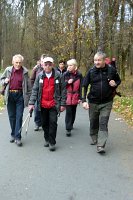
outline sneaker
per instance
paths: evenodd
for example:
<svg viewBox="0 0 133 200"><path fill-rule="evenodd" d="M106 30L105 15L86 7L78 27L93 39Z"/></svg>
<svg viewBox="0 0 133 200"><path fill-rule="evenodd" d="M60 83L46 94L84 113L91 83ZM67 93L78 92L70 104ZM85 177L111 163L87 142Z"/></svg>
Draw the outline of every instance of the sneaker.
<svg viewBox="0 0 133 200"><path fill-rule="evenodd" d="M69 130L66 131L66 136L69 137L71 136L71 131Z"/></svg>
<svg viewBox="0 0 133 200"><path fill-rule="evenodd" d="M55 151L55 145L51 144L49 144L49 150L51 151Z"/></svg>
<svg viewBox="0 0 133 200"><path fill-rule="evenodd" d="M15 140L15 142L17 145L17 146L21 147L22 145L22 144L21 140Z"/></svg>
<svg viewBox="0 0 133 200"><path fill-rule="evenodd" d="M47 141L44 142L44 147L49 147L49 142Z"/></svg>
<svg viewBox="0 0 133 200"><path fill-rule="evenodd" d="M15 138L13 137L11 137L10 142L10 143L14 143L15 142Z"/></svg>
<svg viewBox="0 0 133 200"><path fill-rule="evenodd" d="M39 126L37 125L35 125L34 131L38 131L39 130Z"/></svg>
<svg viewBox="0 0 133 200"><path fill-rule="evenodd" d="M97 146L97 153L102 153L100 154L105 153L105 151L104 147L100 146Z"/></svg>

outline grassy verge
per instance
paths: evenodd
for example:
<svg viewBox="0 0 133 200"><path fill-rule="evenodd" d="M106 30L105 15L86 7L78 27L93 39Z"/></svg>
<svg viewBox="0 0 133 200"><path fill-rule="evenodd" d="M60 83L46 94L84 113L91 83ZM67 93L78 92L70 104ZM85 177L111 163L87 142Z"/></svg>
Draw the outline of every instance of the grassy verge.
<svg viewBox="0 0 133 200"><path fill-rule="evenodd" d="M0 93L0 109L1 111L4 107L4 98ZM1 87L0 85L0 89L1 91Z"/></svg>
<svg viewBox="0 0 133 200"><path fill-rule="evenodd" d="M4 106L3 96L1 94L0 96L0 110L2 110Z"/></svg>
<svg viewBox="0 0 133 200"><path fill-rule="evenodd" d="M123 80L120 86L119 85L118 91L120 91L122 95L122 97L120 97L116 96L114 100L114 105L113 107L114 111L121 115L123 118L129 125L133 127L133 94L132 96L133 92L133 79L131 75L127 74L126 79L124 82Z"/></svg>
<svg viewBox="0 0 133 200"><path fill-rule="evenodd" d="M121 115L126 122L131 126L133 127L133 97L129 97L131 96L127 97L120 97L122 98L118 97L115 97L113 108L114 111Z"/></svg>

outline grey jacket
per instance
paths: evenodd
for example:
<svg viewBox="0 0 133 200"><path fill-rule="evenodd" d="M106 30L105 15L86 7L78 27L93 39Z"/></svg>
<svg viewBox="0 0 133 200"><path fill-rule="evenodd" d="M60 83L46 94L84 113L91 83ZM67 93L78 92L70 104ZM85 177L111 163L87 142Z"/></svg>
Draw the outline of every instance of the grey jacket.
<svg viewBox="0 0 133 200"><path fill-rule="evenodd" d="M23 91L24 105L25 107L28 106L29 99L31 94L31 83L28 72L27 67L26 69L23 65L22 69L23 67L23 80L22 87ZM7 78L10 78L11 76L12 71L13 67L14 66L11 66L7 67L3 73L0 78L1 83L4 87L5 83L5 79ZM6 105L8 102L9 90L9 86L10 82L6 87L5 91L4 98Z"/></svg>
<svg viewBox="0 0 133 200"><path fill-rule="evenodd" d="M60 109L60 106L65 106L66 104L66 88L65 83L63 77L61 77L59 72L58 72L53 69L52 72L54 77L55 89L54 94L54 98L56 102L56 106L58 113ZM42 82L44 77L46 77L46 75L44 71L43 71L41 72L40 72L35 80L32 90L32 93L30 97L29 105L34 105L36 101L38 102L39 110L41 109L41 104L40 106L42 93L43 84Z"/></svg>

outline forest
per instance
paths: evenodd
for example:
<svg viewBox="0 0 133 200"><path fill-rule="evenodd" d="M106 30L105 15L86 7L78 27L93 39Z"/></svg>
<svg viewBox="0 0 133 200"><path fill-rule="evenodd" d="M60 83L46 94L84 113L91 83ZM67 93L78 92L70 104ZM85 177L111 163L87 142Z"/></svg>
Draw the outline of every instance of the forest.
<svg viewBox="0 0 133 200"><path fill-rule="evenodd" d="M115 57L117 61L117 66L122 80L125 80L126 70L131 76L133 73L133 28L133 0L57 0L0 0L0 59L1 63L0 67L3 68L11 64L11 59L13 55L19 53L23 55L25 59L25 66L30 69L35 65L41 54L47 54L53 57L57 65L59 59L63 59L67 60L71 58L76 58L80 69L82 70L83 74L87 71L87 69L93 65L93 58L95 53L99 50L104 51L109 58Z"/></svg>
<svg viewBox="0 0 133 200"><path fill-rule="evenodd" d="M19 53L23 55L25 59L24 65L29 69L32 69L42 54L46 54L53 57L56 65L60 59L68 60L74 58L77 60L79 68L84 76L89 68L93 66L93 60L94 54L98 51L103 51L111 59L115 56L118 71L120 75L122 82L118 90L123 94L121 98L116 96L114 103L114 110L122 115L129 124L133 126L133 58L133 0L0 0L0 71L11 65L12 56ZM0 110L3 106L3 99L1 95L0 100Z"/></svg>

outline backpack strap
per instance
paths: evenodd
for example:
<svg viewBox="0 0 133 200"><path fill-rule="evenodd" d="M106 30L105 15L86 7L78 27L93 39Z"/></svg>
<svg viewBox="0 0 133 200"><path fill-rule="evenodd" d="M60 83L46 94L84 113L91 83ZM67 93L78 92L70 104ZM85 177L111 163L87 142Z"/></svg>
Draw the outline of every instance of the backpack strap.
<svg viewBox="0 0 133 200"><path fill-rule="evenodd" d="M112 76L113 68L109 63L107 66L107 76L108 80L112 80Z"/></svg>
<svg viewBox="0 0 133 200"><path fill-rule="evenodd" d="M94 83L93 82L93 73L94 65L90 70L90 84Z"/></svg>
<svg viewBox="0 0 133 200"><path fill-rule="evenodd" d="M112 80L113 79L112 76L112 72L114 67L112 65L108 65L108 80ZM116 87L115 89L114 87L113 96L117 95L117 96L121 97L121 93L116 91Z"/></svg>

